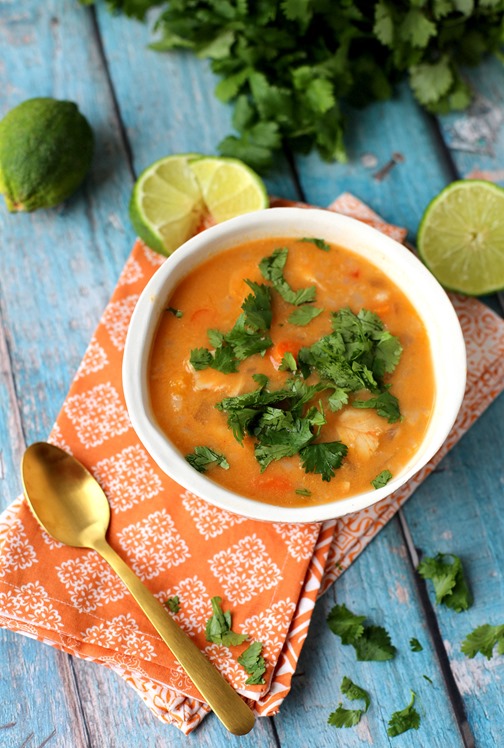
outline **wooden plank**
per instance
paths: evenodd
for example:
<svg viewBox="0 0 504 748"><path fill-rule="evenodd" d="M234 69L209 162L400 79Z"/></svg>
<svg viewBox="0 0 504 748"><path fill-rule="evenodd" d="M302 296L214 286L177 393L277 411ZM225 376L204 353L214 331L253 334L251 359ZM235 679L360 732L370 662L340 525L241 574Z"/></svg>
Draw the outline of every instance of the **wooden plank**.
<svg viewBox="0 0 504 748"><path fill-rule="evenodd" d="M436 664L436 659L417 594L402 535L395 521L382 530L369 547L317 604L307 640L304 646L291 694L283 706L275 722L281 745L301 745L305 748L323 748L331 746L359 747L363 745L386 746L391 744L386 733L387 724L392 712L407 706L411 688L418 694L417 708L421 716L420 730L408 732L401 736L400 745L405 747L454 748L463 745L443 681ZM335 603L345 604L353 613L367 615L368 623L385 626L397 650L396 658L386 662L358 662L352 647L342 645L340 639L331 632L326 622L327 614ZM337 729L326 724L328 717L341 700L349 708L361 707L360 702L351 703L341 696L340 686L344 674L368 691L371 698L371 707L357 727L350 729ZM424 648L422 652L412 653L409 646L410 637L417 637ZM424 673L433 680L432 685L423 678Z"/></svg>
<svg viewBox="0 0 504 748"><path fill-rule="evenodd" d="M504 149L504 69L501 61L491 57L479 66L465 71L466 77L474 93L474 100L468 110L462 113L455 113L440 118L440 127L453 160L460 176L466 178L486 179L504 186L504 163L503 159Z"/></svg>
<svg viewBox="0 0 504 748"><path fill-rule="evenodd" d="M461 557L474 595L474 605L469 611L458 614L441 605L436 609L439 625L454 675L465 704L469 721L479 747L499 745L504 725L504 708L501 683L504 676L504 658L496 656L489 661L479 655L473 660L467 659L460 651L460 645L466 635L476 627L485 623L498 624L503 621L504 551L502 540L504 533L504 521L502 516L503 484L502 459L502 426L504 415L504 399L502 395L468 432L458 446L443 461L440 467L417 492L404 511L416 545L426 555L432 556L438 552L453 553ZM429 594L434 603L433 589L428 583Z"/></svg>
<svg viewBox="0 0 504 748"><path fill-rule="evenodd" d="M121 16L110 17L102 3L97 8L97 15L111 77L133 157L134 170L137 174L155 160L171 153L197 152L212 155L217 154L217 145L231 130L231 108L223 105L213 95L216 79L205 62L189 54L155 52L146 48L152 37L148 26ZM287 162L280 158L274 169L266 178L269 192L289 199L299 199Z"/></svg>
<svg viewBox="0 0 504 748"><path fill-rule="evenodd" d="M364 200L386 220L408 229L410 241L414 238L422 212L430 200L449 180L449 166L431 119L423 113L413 100L406 83L398 87L396 96L391 101L375 103L362 110L349 110L347 115L346 140L348 164L323 163L316 153L296 158L301 186L308 200L319 205L328 205L340 192L349 191Z"/></svg>

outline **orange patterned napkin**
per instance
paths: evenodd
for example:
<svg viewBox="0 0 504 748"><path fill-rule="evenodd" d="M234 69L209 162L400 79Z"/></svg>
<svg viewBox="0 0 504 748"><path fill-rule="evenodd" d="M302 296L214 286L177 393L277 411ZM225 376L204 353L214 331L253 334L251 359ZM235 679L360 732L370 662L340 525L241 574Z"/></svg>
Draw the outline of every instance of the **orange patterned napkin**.
<svg viewBox="0 0 504 748"><path fill-rule="evenodd" d="M242 518L209 505L164 475L146 453L131 427L125 407L121 383L121 358L130 317L141 290L164 259L137 241L74 380L49 440L72 452L96 475L111 502L112 516L109 539L115 549L162 602L178 594L181 609L174 617L242 695L246 696L258 715L273 715L287 695L316 600L363 549L504 386L504 322L475 299L453 297L466 338L470 373L462 411L445 445L427 467L391 497L360 513L320 524L297 525L264 523ZM0 516L0 624L75 655L109 666L134 687L150 708L162 721L174 723L188 734L209 710L141 611L131 601L128 591L97 553L62 546L40 529L21 496ZM246 674L236 660L244 646L230 649L205 641L205 623L211 612L210 597L221 595L225 609L233 613L233 629L263 643L267 669L265 686L245 686ZM401 241L406 232L387 224L354 197L343 194L329 208L361 219ZM289 204L278 199L274 205Z"/></svg>

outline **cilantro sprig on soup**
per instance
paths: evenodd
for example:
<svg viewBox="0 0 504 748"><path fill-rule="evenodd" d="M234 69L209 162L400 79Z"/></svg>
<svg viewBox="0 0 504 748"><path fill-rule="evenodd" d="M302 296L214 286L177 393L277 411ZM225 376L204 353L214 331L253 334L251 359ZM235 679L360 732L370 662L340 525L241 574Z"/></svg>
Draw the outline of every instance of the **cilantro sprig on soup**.
<svg viewBox="0 0 504 748"><path fill-rule="evenodd" d="M209 258L187 275L170 295L156 332L149 363L149 390L153 410L160 427L196 470L236 493L268 503L291 507L332 501L385 485L413 457L426 431L434 399L434 380L429 344L424 325L410 302L380 269L356 254L314 236L301 239L264 239L248 242Z"/></svg>

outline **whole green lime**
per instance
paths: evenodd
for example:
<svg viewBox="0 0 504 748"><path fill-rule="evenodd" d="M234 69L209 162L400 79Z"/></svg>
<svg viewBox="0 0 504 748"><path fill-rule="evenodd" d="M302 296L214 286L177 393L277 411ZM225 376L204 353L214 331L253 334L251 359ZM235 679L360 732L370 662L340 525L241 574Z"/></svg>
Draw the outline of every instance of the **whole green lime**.
<svg viewBox="0 0 504 748"><path fill-rule="evenodd" d="M70 196L83 181L90 167L93 151L93 135L90 125L73 102L56 100L52 98L34 98L25 101L10 111L0 122L0 194L4 195L8 210L12 212L29 211L56 206Z"/></svg>

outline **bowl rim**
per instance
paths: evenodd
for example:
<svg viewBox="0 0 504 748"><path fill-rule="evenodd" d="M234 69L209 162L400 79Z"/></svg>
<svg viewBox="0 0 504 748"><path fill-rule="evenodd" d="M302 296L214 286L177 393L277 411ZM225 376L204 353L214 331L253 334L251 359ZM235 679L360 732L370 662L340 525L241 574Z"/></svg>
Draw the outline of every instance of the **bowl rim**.
<svg viewBox="0 0 504 748"><path fill-rule="evenodd" d="M431 273L410 250L362 221L327 210L316 208L280 207L239 216L205 230L190 239L173 253L156 271L143 290L134 309L126 336L122 369L123 391L130 420L138 438L161 470L181 486L217 507L252 519L274 522L305 523L331 520L369 507L395 492L424 467L443 444L455 421L464 396L466 375L466 355L464 339L457 315L445 291ZM307 232L298 228L311 222L325 226L330 224L333 235L326 240L363 255L380 269L380 259L390 266L389 271L408 278L415 286L415 294L422 288L421 305L397 280L393 280L408 297L427 328L432 348L433 334L426 322L429 305L436 308L436 317L442 319L443 341L442 357L452 373L448 386L443 388L443 403L439 403L439 379L444 373L437 365L432 351L436 389L432 419L437 417L440 424L433 436L429 426L419 449L398 476L394 476L386 486L349 497L311 506L287 507L266 503L239 495L193 469L156 423L150 404L147 382L147 372L151 346L157 328L159 317L169 295L180 280L209 257L253 238L275 235L282 237L306 236ZM339 232L346 234L341 242L334 234ZM347 246L352 240L357 243Z"/></svg>

